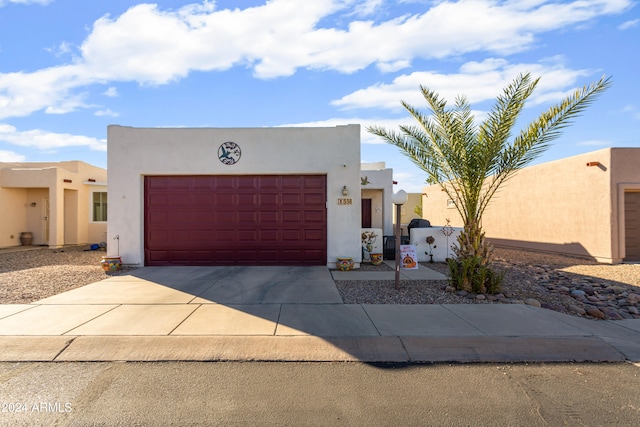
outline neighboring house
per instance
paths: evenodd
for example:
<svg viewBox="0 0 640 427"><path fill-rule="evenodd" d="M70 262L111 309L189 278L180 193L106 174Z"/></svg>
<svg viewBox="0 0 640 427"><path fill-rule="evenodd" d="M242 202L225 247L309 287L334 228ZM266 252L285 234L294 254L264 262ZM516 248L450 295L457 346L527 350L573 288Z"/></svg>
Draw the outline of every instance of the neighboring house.
<svg viewBox="0 0 640 427"><path fill-rule="evenodd" d="M496 245L560 253L592 258L600 262L617 263L624 261L640 261L640 148L609 148L525 168L504 184L492 200L483 217L483 226L489 239ZM433 224L443 225L448 217L453 226L462 226L459 214L446 195L438 186L428 186L424 191L427 195L423 199L423 216Z"/></svg>
<svg viewBox="0 0 640 427"><path fill-rule="evenodd" d="M416 212L417 207L421 206L421 201L422 195L419 193L408 193L407 201L401 208L401 221L402 229L405 235L408 235L407 227L413 219L419 219L423 217Z"/></svg>
<svg viewBox="0 0 640 427"><path fill-rule="evenodd" d="M334 265L337 257L352 257L355 262L361 261L361 212L360 125L351 125L321 128L134 128L113 125L108 127L109 208L108 241L119 235L119 254L109 248L109 255L120 255L125 265Z"/></svg>
<svg viewBox="0 0 640 427"><path fill-rule="evenodd" d="M21 245L20 237L21 233L31 233L33 245L47 245L51 248L57 248L67 244L76 244L97 243L105 241L107 224L107 170L78 161L57 162L0 163L0 208L2 219L0 223L0 248Z"/></svg>

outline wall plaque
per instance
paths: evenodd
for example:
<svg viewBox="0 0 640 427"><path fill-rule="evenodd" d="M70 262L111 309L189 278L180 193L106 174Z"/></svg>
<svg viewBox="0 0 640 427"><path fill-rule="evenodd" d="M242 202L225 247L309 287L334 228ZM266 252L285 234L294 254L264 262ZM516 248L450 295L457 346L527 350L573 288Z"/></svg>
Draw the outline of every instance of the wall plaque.
<svg viewBox="0 0 640 427"><path fill-rule="evenodd" d="M234 142L225 142L221 144L218 150L218 157L221 162L226 165L232 165L236 163L240 160L241 154L241 150L239 146Z"/></svg>

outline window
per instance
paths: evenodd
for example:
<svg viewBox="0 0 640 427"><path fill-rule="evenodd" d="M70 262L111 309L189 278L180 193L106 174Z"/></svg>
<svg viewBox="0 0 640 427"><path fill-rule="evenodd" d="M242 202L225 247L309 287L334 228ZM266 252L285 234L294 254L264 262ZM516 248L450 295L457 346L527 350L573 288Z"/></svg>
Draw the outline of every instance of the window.
<svg viewBox="0 0 640 427"><path fill-rule="evenodd" d="M97 222L103 222L107 221L107 192L93 192L92 195L93 198L92 203L92 221Z"/></svg>

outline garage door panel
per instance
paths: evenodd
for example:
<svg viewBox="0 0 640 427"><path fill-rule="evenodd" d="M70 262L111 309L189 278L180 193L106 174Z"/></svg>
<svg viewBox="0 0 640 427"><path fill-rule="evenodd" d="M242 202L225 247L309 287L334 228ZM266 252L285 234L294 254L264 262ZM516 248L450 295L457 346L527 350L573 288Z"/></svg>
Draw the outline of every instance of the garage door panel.
<svg viewBox="0 0 640 427"><path fill-rule="evenodd" d="M282 240L286 242L293 242L300 241L302 238L302 234L301 230L284 230L282 234Z"/></svg>
<svg viewBox="0 0 640 427"><path fill-rule="evenodd" d="M252 211L239 211L238 213L237 211L238 222L241 223L248 223L253 225L258 220L257 213L258 212Z"/></svg>
<svg viewBox="0 0 640 427"><path fill-rule="evenodd" d="M307 223L322 223L324 218L324 215L320 212L316 212L308 211L304 213L304 221Z"/></svg>
<svg viewBox="0 0 640 427"><path fill-rule="evenodd" d="M326 176L279 176L201 176L145 177L145 261L147 265L326 265Z"/></svg>
<svg viewBox="0 0 640 427"><path fill-rule="evenodd" d="M246 208L251 207L255 207L258 203L258 199L256 194L255 194L249 193L251 194L238 194L237 197L238 205L243 207Z"/></svg>
<svg viewBox="0 0 640 427"><path fill-rule="evenodd" d="M223 226L227 224L232 224L237 222L237 212L233 211L222 210L218 211L212 210L213 223Z"/></svg>
<svg viewBox="0 0 640 427"><path fill-rule="evenodd" d="M206 211L199 210L197 211L193 211L191 212L190 221L194 223L195 224L203 224L211 221L213 217L210 210L204 210Z"/></svg>
<svg viewBox="0 0 640 427"><path fill-rule="evenodd" d="M296 190L303 187L308 188L310 187L305 187L304 183L304 179L303 177L295 176L284 176L282 179L282 188L286 190Z"/></svg>
<svg viewBox="0 0 640 427"><path fill-rule="evenodd" d="M281 203L280 193L262 193L258 195L258 204L260 208L273 207L280 207Z"/></svg>
<svg viewBox="0 0 640 427"><path fill-rule="evenodd" d="M312 194L305 194L304 197L304 205L308 207L317 206L324 206L326 201L326 198L318 195Z"/></svg>
<svg viewBox="0 0 640 427"><path fill-rule="evenodd" d="M324 232L322 231L324 230L303 230L304 232L304 239L310 241L318 241L323 239Z"/></svg>
<svg viewBox="0 0 640 427"><path fill-rule="evenodd" d="M236 186L236 180L231 176L228 177L224 176L216 176L212 178L212 183L211 188L218 191L229 190L235 190Z"/></svg>
<svg viewBox="0 0 640 427"><path fill-rule="evenodd" d="M297 211L283 211L282 214L282 219L284 223L299 223L303 217L301 212Z"/></svg>
<svg viewBox="0 0 640 427"><path fill-rule="evenodd" d="M215 207L222 206L235 206L237 201L235 194L231 193L226 193L219 192L213 193L214 203L213 201Z"/></svg>
<svg viewBox="0 0 640 427"><path fill-rule="evenodd" d="M304 187L308 189L324 189L326 186L326 181L325 176L317 175L315 176L306 176L303 178L304 182Z"/></svg>
<svg viewBox="0 0 640 427"><path fill-rule="evenodd" d="M262 229L258 231L258 237L256 240L260 242L262 247L264 244L280 242L281 238L281 232L278 230L268 230Z"/></svg>
<svg viewBox="0 0 640 427"><path fill-rule="evenodd" d="M281 187L281 178L277 176L263 176L253 180L253 189L262 191L267 190L279 190ZM247 184L250 182L247 180Z"/></svg>
<svg viewBox="0 0 640 427"><path fill-rule="evenodd" d="M640 192L627 191L624 193L625 213L625 261L640 261Z"/></svg>
<svg viewBox="0 0 640 427"><path fill-rule="evenodd" d="M289 207L294 208L298 206L302 205L303 201L301 195L299 194L283 194L282 199L282 205L286 207Z"/></svg>
<svg viewBox="0 0 640 427"><path fill-rule="evenodd" d="M257 230L238 230L237 233L237 241L243 243L249 243L254 242L257 238Z"/></svg>

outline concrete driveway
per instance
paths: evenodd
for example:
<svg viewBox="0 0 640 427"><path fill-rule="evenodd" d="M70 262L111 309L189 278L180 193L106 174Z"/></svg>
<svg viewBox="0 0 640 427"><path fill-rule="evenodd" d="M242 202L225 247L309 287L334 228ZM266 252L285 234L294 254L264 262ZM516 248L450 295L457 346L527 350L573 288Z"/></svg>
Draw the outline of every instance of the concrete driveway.
<svg viewBox="0 0 640 427"><path fill-rule="evenodd" d="M38 304L178 304L192 303L249 304L341 304L342 300L336 288L329 270L324 266L300 267L146 267L134 270L128 275L117 276L48 298L38 301Z"/></svg>
<svg viewBox="0 0 640 427"><path fill-rule="evenodd" d="M29 304L0 305L0 361L215 360L273 360L435 362L604 361L640 360L640 320L596 322L526 305L480 304L443 305L395 305L343 304L333 280L337 278L325 267L146 267ZM371 280L371 272L349 272L351 279ZM438 274L425 268L421 274L434 278Z"/></svg>

